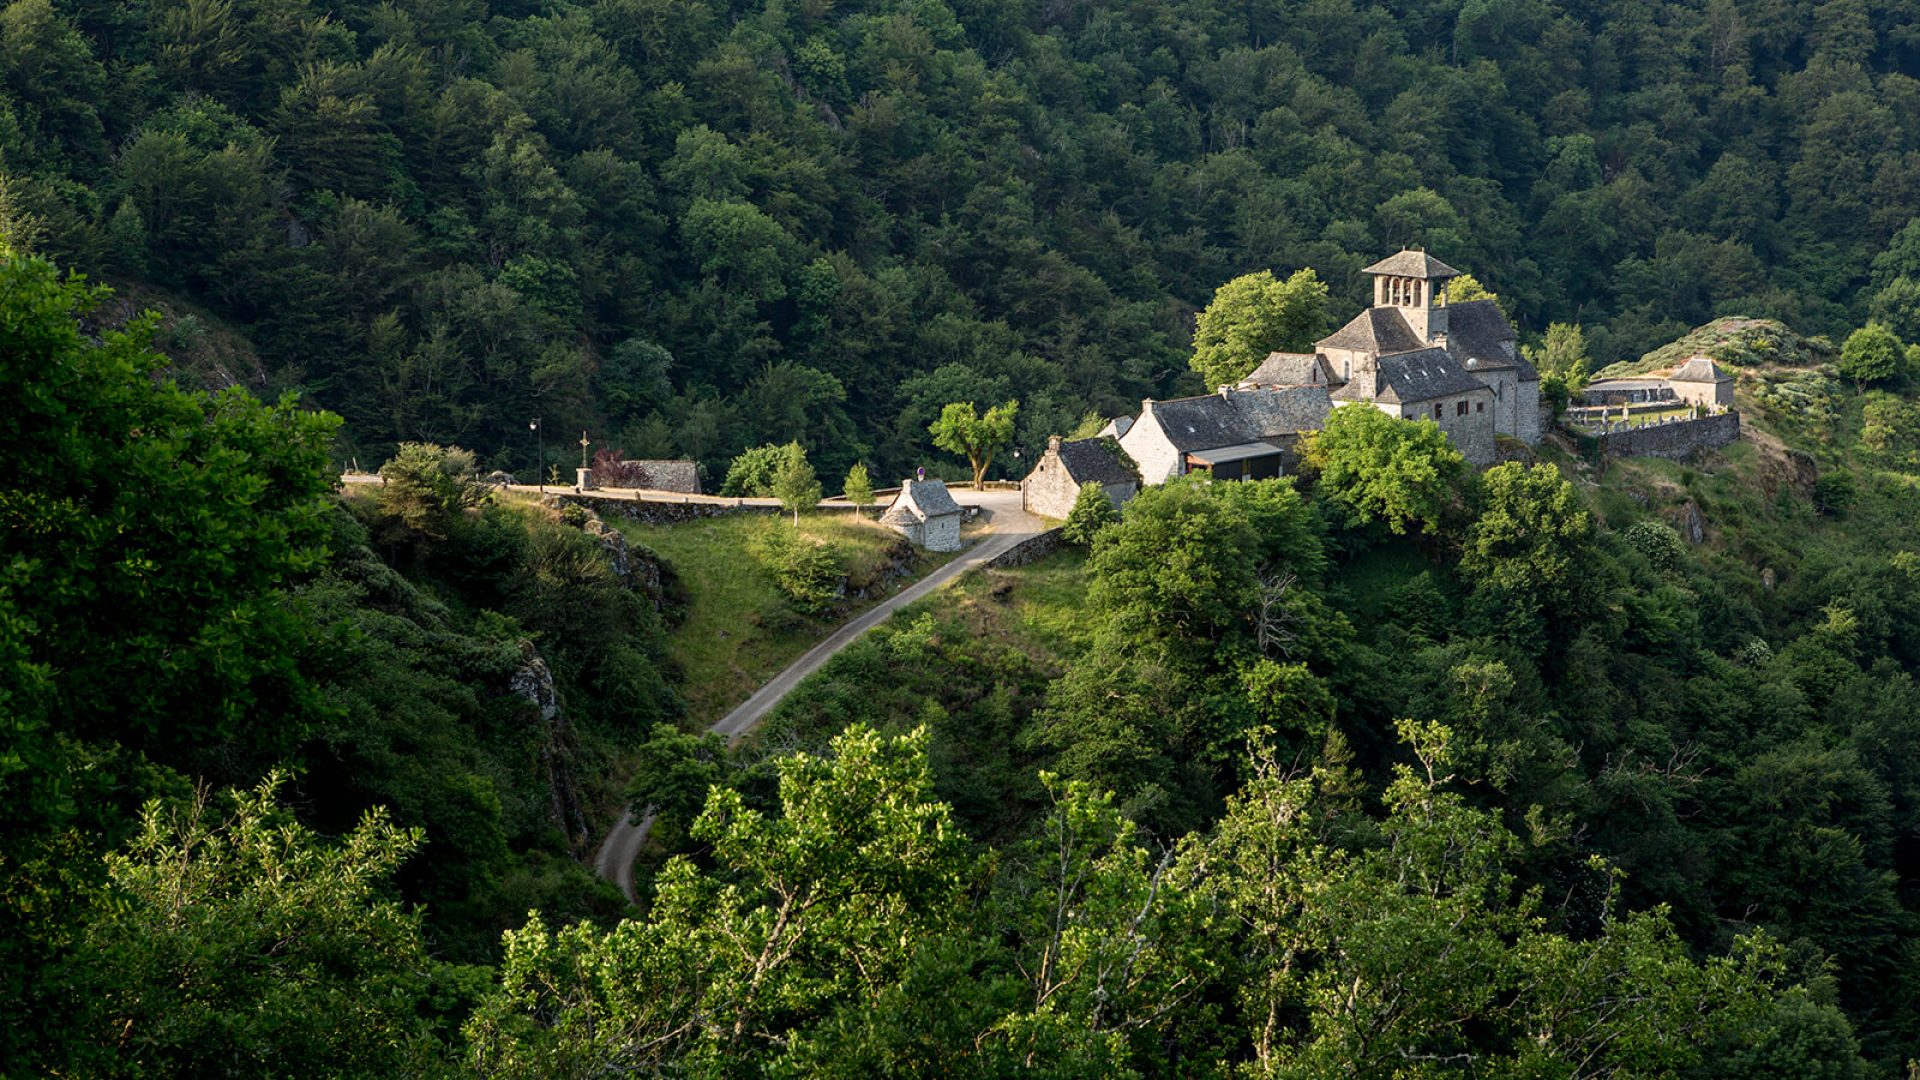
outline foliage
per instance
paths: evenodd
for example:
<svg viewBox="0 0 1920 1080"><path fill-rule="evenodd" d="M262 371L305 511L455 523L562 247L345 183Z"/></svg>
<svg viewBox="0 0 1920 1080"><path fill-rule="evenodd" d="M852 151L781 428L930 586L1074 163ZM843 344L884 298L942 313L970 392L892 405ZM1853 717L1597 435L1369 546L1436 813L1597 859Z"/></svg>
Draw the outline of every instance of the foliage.
<svg viewBox="0 0 1920 1080"><path fill-rule="evenodd" d="M108 881L83 920L85 931L70 978L80 1040L69 1068L95 1075L178 1075L269 1076L307 1069L353 1075L428 1075L446 1071L432 1013L452 1003L441 996L473 979L429 960L418 916L381 894L385 882L420 845L421 832L397 828L376 808L336 846L292 821L278 803L284 778L274 773L252 792L234 794L231 817L211 821L204 798L185 808L149 803L125 852L107 857Z"/></svg>
<svg viewBox="0 0 1920 1080"><path fill-rule="evenodd" d="M929 428L936 447L968 458L972 471L974 488L982 491L986 472L996 452L1010 443L1019 409L1019 401L1007 401L979 414L972 403L949 403Z"/></svg>
<svg viewBox="0 0 1920 1080"><path fill-rule="evenodd" d="M473 454L463 449L423 443L402 443L393 457L381 466L378 499L382 514L402 531L434 540L446 540L455 519L484 500L487 491L477 476Z"/></svg>
<svg viewBox="0 0 1920 1080"><path fill-rule="evenodd" d="M773 495L776 475L787 460L786 446L769 444L746 451L733 460L723 481L719 495L731 497L768 497Z"/></svg>
<svg viewBox="0 0 1920 1080"><path fill-rule="evenodd" d="M855 463L850 469L843 483L843 498L852 503L857 507L863 507L872 503L875 497L872 483L865 465L861 463Z"/></svg>
<svg viewBox="0 0 1920 1080"><path fill-rule="evenodd" d="M1062 536L1067 542L1082 547L1091 547L1099 533L1119 520L1119 514L1099 481L1090 481L1081 487L1074 504L1062 528Z"/></svg>
<svg viewBox="0 0 1920 1080"><path fill-rule="evenodd" d="M1554 323L1548 327L1542 343L1538 348L1528 347L1523 350L1529 362L1533 364L1542 376L1544 394L1544 381L1550 377L1557 379L1567 393L1577 393L1586 385L1591 364L1582 330L1578 324Z"/></svg>
<svg viewBox="0 0 1920 1080"><path fill-rule="evenodd" d="M1868 383L1886 382L1902 374L1904 370L1905 350L1898 338L1884 325L1870 323L1848 336L1841 350L1838 367L1841 376L1852 380L1859 390Z"/></svg>
<svg viewBox="0 0 1920 1080"><path fill-rule="evenodd" d="M782 507L795 515L796 521L801 510L812 510L819 503L822 493L821 486L803 448L797 443L791 443L782 449L781 459L771 478L771 493L780 500Z"/></svg>
<svg viewBox="0 0 1920 1080"><path fill-rule="evenodd" d="M587 924L551 933L539 919L509 935L500 987L467 1024L473 1065L489 1075L590 1075L612 1069L660 1069L672 1064L706 1073L770 1064L792 1043L785 1033L827 1017L836 1007L869 1004L906 975L915 944L951 925L970 868L965 846L945 806L932 800L924 730L890 740L858 727L836 738L828 755L796 754L779 761L779 810L769 814L748 806L734 790L716 789L693 828L695 837L712 846L712 870L678 858L663 872L649 915L603 935Z"/></svg>
<svg viewBox="0 0 1920 1080"><path fill-rule="evenodd" d="M1573 487L1552 464L1528 466L1511 461L1486 470L1481 479L1479 512L1466 534L1459 566L1469 581L1496 594L1501 605L1521 605L1544 612L1571 617L1590 594L1592 521Z"/></svg>
<svg viewBox="0 0 1920 1080"><path fill-rule="evenodd" d="M799 612L813 614L825 611L843 596L844 562L842 554L832 545L816 541L784 528L763 530L755 539L751 551L761 568Z"/></svg>
<svg viewBox="0 0 1920 1080"><path fill-rule="evenodd" d="M1451 445L1446 435L1430 420L1401 420L1367 406L1335 408L1324 426L1307 440L1306 459L1319 473L1318 488L1353 521L1360 524L1381 523L1397 536L1415 527L1433 533L1453 496L1451 483L1464 467L1464 458Z"/></svg>
<svg viewBox="0 0 1920 1080"><path fill-rule="evenodd" d="M1241 380L1273 351L1305 351L1328 328L1328 289L1311 268L1297 271L1283 281L1267 270L1236 277L1217 289L1210 303L1197 317L1190 367L1199 374L1209 390Z"/></svg>

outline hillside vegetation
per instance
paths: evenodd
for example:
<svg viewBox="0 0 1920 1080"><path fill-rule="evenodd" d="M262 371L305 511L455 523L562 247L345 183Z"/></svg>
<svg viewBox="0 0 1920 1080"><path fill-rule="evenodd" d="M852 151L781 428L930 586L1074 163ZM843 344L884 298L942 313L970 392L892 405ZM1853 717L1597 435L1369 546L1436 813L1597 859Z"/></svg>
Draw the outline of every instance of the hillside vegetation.
<svg viewBox="0 0 1920 1080"><path fill-rule="evenodd" d="M531 417L641 457L687 454L718 472L742 448L799 439L832 477L860 459L895 477L914 468L924 427L946 402L1021 400L1021 444L1033 452L1092 409L1109 416L1193 387L1184 367L1191 317L1220 283L1249 270L1315 268L1344 318L1366 295L1359 268L1403 245L1424 245L1501 295L1526 332L1579 321L1600 365L1634 358L1714 315L1739 311L1838 339L1870 315L1920 340L1920 87L1906 9L1878 0L1813 3L1343 3L1232 8L1202 3L1046 4L880 0L827 4L652 0L492 4L11 0L0 12L0 228L18 245L137 290L209 335L244 334L259 372L185 340L175 358L207 383L293 389L346 418L347 455L377 463L403 439L469 446L489 468L528 469Z"/></svg>

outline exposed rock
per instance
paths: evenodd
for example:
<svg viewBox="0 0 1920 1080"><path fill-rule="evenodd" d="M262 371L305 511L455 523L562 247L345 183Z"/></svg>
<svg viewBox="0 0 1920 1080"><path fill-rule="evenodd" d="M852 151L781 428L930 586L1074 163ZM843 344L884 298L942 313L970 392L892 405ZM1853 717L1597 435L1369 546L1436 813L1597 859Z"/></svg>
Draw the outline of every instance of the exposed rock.
<svg viewBox="0 0 1920 1080"><path fill-rule="evenodd" d="M1682 507L1677 529L1689 544L1697 546L1704 542L1706 535L1706 525L1704 516L1695 502L1689 501Z"/></svg>
<svg viewBox="0 0 1920 1080"><path fill-rule="evenodd" d="M1761 578L1762 587L1770 591L1776 587L1777 580L1775 571L1771 567L1762 569Z"/></svg>
<svg viewBox="0 0 1920 1080"><path fill-rule="evenodd" d="M509 690L535 708L543 736L540 758L550 796L550 812L553 822L576 845L585 844L590 838L588 824L580 803L578 785L572 771L573 739L570 727L564 715L550 670L531 641L522 641L522 661L509 679Z"/></svg>

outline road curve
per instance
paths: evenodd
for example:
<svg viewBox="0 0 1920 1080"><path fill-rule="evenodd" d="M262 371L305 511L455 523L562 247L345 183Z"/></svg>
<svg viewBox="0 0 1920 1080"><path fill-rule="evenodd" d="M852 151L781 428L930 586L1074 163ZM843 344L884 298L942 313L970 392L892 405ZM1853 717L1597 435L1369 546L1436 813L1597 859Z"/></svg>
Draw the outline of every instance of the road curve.
<svg viewBox="0 0 1920 1080"><path fill-rule="evenodd" d="M1046 528L1046 523L1022 510L1020 491L950 490L962 505L980 506L993 531L940 569L838 628L710 727L709 731L734 742L749 732L803 680L846 647L901 608L916 602L964 573L982 565ZM634 865L650 831L653 815L650 810L638 819L624 812L608 833L596 857L596 874L617 885L631 903L637 903L633 875Z"/></svg>

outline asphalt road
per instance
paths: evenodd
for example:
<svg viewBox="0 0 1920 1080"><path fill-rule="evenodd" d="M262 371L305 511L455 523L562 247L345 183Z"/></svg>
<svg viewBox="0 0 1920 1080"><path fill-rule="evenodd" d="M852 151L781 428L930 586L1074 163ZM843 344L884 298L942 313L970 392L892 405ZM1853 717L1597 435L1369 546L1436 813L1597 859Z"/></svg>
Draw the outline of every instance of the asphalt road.
<svg viewBox="0 0 1920 1080"><path fill-rule="evenodd" d="M950 491L960 504L979 506L993 531L943 567L840 627L777 675L708 729L732 742L746 735L808 675L901 607L907 606L1045 529L1045 522L1022 511L1020 491L975 491L954 488ZM627 813L610 829L596 858L596 873L617 885L630 902L636 902L632 867L644 845L654 817L650 811L636 820Z"/></svg>

